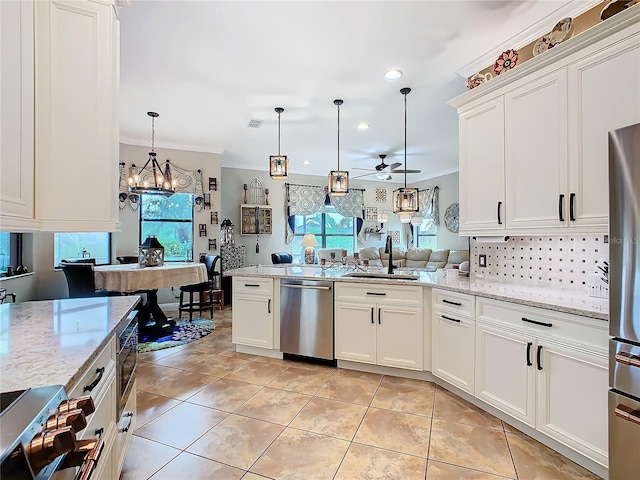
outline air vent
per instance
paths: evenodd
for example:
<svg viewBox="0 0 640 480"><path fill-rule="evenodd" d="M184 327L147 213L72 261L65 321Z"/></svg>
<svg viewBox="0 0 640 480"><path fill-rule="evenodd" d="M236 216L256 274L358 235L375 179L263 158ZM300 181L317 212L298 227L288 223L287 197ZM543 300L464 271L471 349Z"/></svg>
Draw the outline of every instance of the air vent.
<svg viewBox="0 0 640 480"><path fill-rule="evenodd" d="M263 122L262 120L257 120L253 119L248 123L248 127L251 128L260 128Z"/></svg>

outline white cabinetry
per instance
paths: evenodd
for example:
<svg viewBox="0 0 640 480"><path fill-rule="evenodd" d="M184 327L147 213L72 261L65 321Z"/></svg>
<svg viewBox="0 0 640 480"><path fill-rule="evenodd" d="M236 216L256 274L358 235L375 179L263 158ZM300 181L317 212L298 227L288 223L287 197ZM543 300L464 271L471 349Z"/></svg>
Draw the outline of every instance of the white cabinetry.
<svg viewBox="0 0 640 480"><path fill-rule="evenodd" d="M423 367L423 336L422 287L415 286L372 285L336 282L335 287L335 351L337 360L345 360L421 371Z"/></svg>
<svg viewBox="0 0 640 480"><path fill-rule="evenodd" d="M2 24L1 137L0 229L4 231L116 231L118 224L118 137L119 26L114 2L93 0L2 2L0 13Z"/></svg>
<svg viewBox="0 0 640 480"><path fill-rule="evenodd" d="M582 226L607 225L608 217L608 131L634 124L640 123L640 42L640 35L636 34L609 47L607 41L601 41L589 48L589 56L569 65L568 70L569 92L568 106L569 118L569 163L570 195L572 195L574 224Z"/></svg>
<svg viewBox="0 0 640 480"><path fill-rule="evenodd" d="M459 119L460 150L459 163L460 172L466 172L459 176L460 234L504 229L504 212L502 208L505 200L504 133L504 100L501 95L461 113Z"/></svg>
<svg viewBox="0 0 640 480"><path fill-rule="evenodd" d="M606 232L608 223L608 131L640 122L640 23L638 10L601 24L516 68L507 76L496 78L450 101L459 112L460 190L460 233L466 235L501 232L512 234L529 232L559 234L569 228L574 232Z"/></svg>
<svg viewBox="0 0 640 480"><path fill-rule="evenodd" d="M474 304L475 298L469 295L444 291L433 289L432 296L433 305L432 310L432 373L436 376L455 386L471 394L474 392L475 330Z"/></svg>
<svg viewBox="0 0 640 480"><path fill-rule="evenodd" d="M567 108L566 71L562 69L543 76L505 94L505 142L504 147L506 162L506 228L511 229L535 227L556 228L566 226L563 201L567 188Z"/></svg>
<svg viewBox="0 0 640 480"><path fill-rule="evenodd" d="M232 328L232 343L269 349L274 349L274 282L273 278L238 277L234 276L232 285L233 293Z"/></svg>
<svg viewBox="0 0 640 480"><path fill-rule="evenodd" d="M475 396L603 465L607 466L607 390L608 380L607 357L607 326L606 322L493 300L477 298L476 368Z"/></svg>
<svg viewBox="0 0 640 480"><path fill-rule="evenodd" d="M11 225L21 231L36 230L38 225L34 222L34 99L33 91L34 79L34 50L33 3L25 0L20 2L0 2L0 36L2 67L2 74L0 78L0 104L1 108L0 137L0 228L7 231Z"/></svg>

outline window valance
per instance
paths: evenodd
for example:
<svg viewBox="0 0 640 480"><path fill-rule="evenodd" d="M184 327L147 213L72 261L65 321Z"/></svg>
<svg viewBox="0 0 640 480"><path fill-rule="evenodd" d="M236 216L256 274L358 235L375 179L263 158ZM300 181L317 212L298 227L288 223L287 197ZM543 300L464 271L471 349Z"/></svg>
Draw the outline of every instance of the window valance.
<svg viewBox="0 0 640 480"><path fill-rule="evenodd" d="M422 221L428 221L436 225L439 225L439 186L434 186L436 187L420 190L419 191L419 215L423 216L424 220ZM419 227L409 224L404 224L404 230L407 241L407 245L412 245L414 238L414 234L417 234Z"/></svg>
<svg viewBox="0 0 640 480"><path fill-rule="evenodd" d="M176 186L175 191L178 193L189 193L194 195L194 207L197 212L201 211L204 206L204 193L202 172L200 169L196 170L189 170L179 167L167 160L165 161L165 169L169 168L171 175L171 179L176 181ZM128 190L128 178L134 175L139 175L142 182L146 181L152 184L154 181L153 171L148 167L142 171L142 168L132 164L128 169L128 175L125 162L120 162L119 167L119 208L122 209L127 205L133 210L137 210L139 203L139 195L135 194L130 194Z"/></svg>
<svg viewBox="0 0 640 480"><path fill-rule="evenodd" d="M363 234L364 214L364 189L350 189L346 195L339 197L328 195L328 187L322 186L292 184L288 183L284 185L286 189L285 204L285 214L287 218L285 240L287 244L291 243L294 237L295 215L311 215L317 213L324 205L329 204L335 208L336 212L344 216L356 218L356 228L359 242L364 242Z"/></svg>

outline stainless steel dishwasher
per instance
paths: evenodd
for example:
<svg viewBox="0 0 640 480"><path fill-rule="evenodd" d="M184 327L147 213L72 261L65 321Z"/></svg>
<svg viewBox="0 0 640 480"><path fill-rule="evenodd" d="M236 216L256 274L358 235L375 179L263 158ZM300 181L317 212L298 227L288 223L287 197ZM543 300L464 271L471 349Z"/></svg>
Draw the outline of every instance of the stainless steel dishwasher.
<svg viewBox="0 0 640 480"><path fill-rule="evenodd" d="M281 279L280 284L280 350L285 353L330 360L334 360L334 317L333 294L333 282L308 280Z"/></svg>

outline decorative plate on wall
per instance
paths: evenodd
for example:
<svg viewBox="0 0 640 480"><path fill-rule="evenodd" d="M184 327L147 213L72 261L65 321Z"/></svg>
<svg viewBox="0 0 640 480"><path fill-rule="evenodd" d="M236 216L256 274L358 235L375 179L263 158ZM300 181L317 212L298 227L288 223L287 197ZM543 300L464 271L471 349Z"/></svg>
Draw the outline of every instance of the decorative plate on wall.
<svg viewBox="0 0 640 480"><path fill-rule="evenodd" d="M459 229L459 203L453 203L446 208L444 215L444 219L445 225L448 230L453 233L458 233Z"/></svg>

